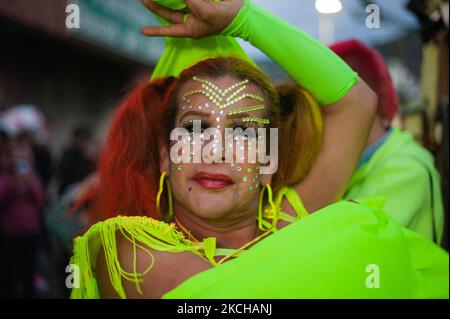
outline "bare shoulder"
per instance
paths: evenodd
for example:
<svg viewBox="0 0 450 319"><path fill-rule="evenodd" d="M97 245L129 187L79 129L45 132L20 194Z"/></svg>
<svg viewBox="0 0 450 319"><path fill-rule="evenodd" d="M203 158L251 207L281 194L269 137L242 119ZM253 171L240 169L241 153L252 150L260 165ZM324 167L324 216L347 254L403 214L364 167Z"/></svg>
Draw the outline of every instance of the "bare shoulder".
<svg viewBox="0 0 450 319"><path fill-rule="evenodd" d="M117 249L118 259L123 270L132 273L136 272L143 273L152 265L150 270L143 278L144 282L140 284L142 294L139 293L135 283L122 278L122 282L127 298L160 298L165 294L196 274L206 270L212 268L211 264L194 254L189 252L164 252L145 247L144 250L136 246L136 256L134 256L134 248L132 243L131 243L121 235L117 235ZM97 263L96 273L101 298L119 298L118 294L112 286L103 249L101 248ZM136 258L136 271L134 268L134 258Z"/></svg>

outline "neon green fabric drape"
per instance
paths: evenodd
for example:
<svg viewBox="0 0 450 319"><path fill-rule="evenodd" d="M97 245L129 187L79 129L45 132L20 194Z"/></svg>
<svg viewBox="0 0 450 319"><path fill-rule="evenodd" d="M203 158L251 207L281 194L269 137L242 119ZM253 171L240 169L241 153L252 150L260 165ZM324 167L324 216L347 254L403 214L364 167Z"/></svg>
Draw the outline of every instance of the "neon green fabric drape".
<svg viewBox="0 0 450 319"><path fill-rule="evenodd" d="M355 199L374 197L382 197L386 200L384 209L402 225L440 243L442 238L443 231L444 217L439 175L435 167L432 155L415 142L411 134L395 127L387 140L374 154L369 161L360 167L353 176L346 194L344 198Z"/></svg>
<svg viewBox="0 0 450 319"><path fill-rule="evenodd" d="M240 57L254 64L238 43L236 39L230 36L218 35L201 39L179 38L166 38L165 43L166 47L157 65L152 74L151 78L153 79L170 76L178 76L184 70L205 59L217 57L229 56ZM186 7L183 0L156 0L157 3L172 9L180 10ZM161 22L166 25L169 23L160 17Z"/></svg>
<svg viewBox="0 0 450 319"><path fill-rule="evenodd" d="M448 254L430 241L420 235L402 227L369 202L363 205L342 201L321 210L280 230L256 245L236 259L218 267L196 275L165 295L164 298L448 298Z"/></svg>
<svg viewBox="0 0 450 319"><path fill-rule="evenodd" d="M448 254L423 236L404 228L379 209L380 203L367 201L363 205L342 201L301 219L265 238L235 259L196 275L166 294L163 298L448 298ZM72 290L71 298L100 298L95 273L97 259L100 249L104 249L112 284L120 297L127 298L122 285L123 279L141 283L144 274L128 273L120 266L116 249L116 236L119 232L138 249L152 249L169 252L186 251L196 254L203 258L214 255L215 242L212 237L195 245L168 224L145 217L116 217L95 225L84 235L77 238L71 263L79 266L81 272L80 287ZM293 207L300 212L302 208L290 200ZM206 249L206 254L201 253L200 249Z"/></svg>

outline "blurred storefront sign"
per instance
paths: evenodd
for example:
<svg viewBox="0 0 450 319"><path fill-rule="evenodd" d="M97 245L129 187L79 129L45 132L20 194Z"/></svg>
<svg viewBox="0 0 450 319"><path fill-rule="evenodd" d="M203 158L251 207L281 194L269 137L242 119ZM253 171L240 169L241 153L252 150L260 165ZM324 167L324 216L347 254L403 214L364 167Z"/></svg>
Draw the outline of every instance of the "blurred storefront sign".
<svg viewBox="0 0 450 319"><path fill-rule="evenodd" d="M159 24L155 16L144 7L139 0L11 0L9 1L0 1L0 18L5 17L20 24L41 32L52 35L58 39L74 42L81 42L88 47L131 60L139 64L150 66L155 65L164 48L164 38L148 38L140 34L141 28L147 25ZM71 4L78 5L79 13L80 27L71 29L66 26L66 21L69 14L65 9Z"/></svg>
<svg viewBox="0 0 450 319"><path fill-rule="evenodd" d="M149 38L141 35L140 31L143 26L159 24L155 16L148 11L139 1L133 0L123 0L119 1L103 0L70 0L67 4L78 4L80 15L80 28L67 29L69 35L86 42L97 45L130 58L146 64L155 64L164 50L164 38Z"/></svg>

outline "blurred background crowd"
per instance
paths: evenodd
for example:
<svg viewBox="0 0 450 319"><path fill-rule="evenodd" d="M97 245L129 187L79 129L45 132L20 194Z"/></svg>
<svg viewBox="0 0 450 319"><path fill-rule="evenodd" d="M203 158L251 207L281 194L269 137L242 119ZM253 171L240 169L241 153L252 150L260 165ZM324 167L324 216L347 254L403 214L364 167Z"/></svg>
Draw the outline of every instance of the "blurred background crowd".
<svg viewBox="0 0 450 319"><path fill-rule="evenodd" d="M71 209L73 203L90 191L96 182L95 169L98 156L105 139L111 116L121 99L132 86L148 79L164 47L164 40L145 38L139 34L140 27L157 23L155 17L136 0L0 0L0 293L0 297L15 298L54 298L67 297L69 293L65 281L74 238L87 226L83 208ZM314 0L301 1L293 0L274 1L253 0L330 45L335 41L351 38L357 38L381 53L390 70L401 106L393 124L413 133L415 139L433 154L442 177L442 185L445 210L448 215L448 1L438 0L344 0L340 9L333 13L323 12ZM275 83L287 80L287 75L260 52L243 43L246 50ZM77 4L80 9L80 28L71 29L66 26L67 4ZM365 22L371 11L365 11L371 3L380 7L380 28L369 28Z"/></svg>

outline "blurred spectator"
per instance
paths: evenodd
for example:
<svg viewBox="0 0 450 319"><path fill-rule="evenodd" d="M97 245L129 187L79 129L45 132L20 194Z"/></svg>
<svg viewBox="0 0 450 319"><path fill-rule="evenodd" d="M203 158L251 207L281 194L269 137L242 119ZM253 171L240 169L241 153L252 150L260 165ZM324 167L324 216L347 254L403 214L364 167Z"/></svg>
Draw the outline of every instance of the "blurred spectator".
<svg viewBox="0 0 450 319"><path fill-rule="evenodd" d="M94 146L91 141L91 130L85 126L80 126L74 130L71 145L63 152L58 171L59 186L58 193L60 196L66 191L69 186L82 180L90 174L95 169L96 155L96 151Z"/></svg>
<svg viewBox="0 0 450 319"><path fill-rule="evenodd" d="M5 139L0 156L0 249L2 256L2 261L0 265L0 297L7 298L34 298L34 285L33 281L35 260L41 229L40 217L45 200L43 187L34 169L34 162L31 144L27 133L20 133L9 141Z"/></svg>
<svg viewBox="0 0 450 319"><path fill-rule="evenodd" d="M435 168L433 156L424 148L415 141L410 133L392 127L391 123L399 107L398 99L388 70L380 54L366 46L357 40L347 40L335 44L330 48L350 65L378 96L378 113L376 117L365 149L348 188L345 198L351 199L380 197L385 199L384 209L400 223L404 226L422 234L437 243L441 242L443 232L444 216L439 174Z"/></svg>
<svg viewBox="0 0 450 319"><path fill-rule="evenodd" d="M8 141L8 136L6 132L0 128L0 155L1 157L4 153L5 152ZM1 168L1 164L0 166Z"/></svg>
<svg viewBox="0 0 450 319"><path fill-rule="evenodd" d="M11 136L17 136L19 133L23 136L28 135L27 139L31 142L34 161L34 165L36 172L46 190L51 179L53 171L52 162L52 158L46 144L48 141L49 136L48 127L48 121L43 111L38 107L34 105L17 105L10 108L6 111L0 114L0 126L5 132Z"/></svg>
<svg viewBox="0 0 450 319"><path fill-rule="evenodd" d="M57 200L47 207L45 214L45 226L51 242L51 263L54 269L51 270L54 282L54 287L62 297L69 297L70 289L65 286L65 279L67 275L66 267L70 262L70 258L73 253L73 239L83 233L90 226L88 220L86 203L82 199L88 194L95 190L98 183L98 176L93 172L82 181L71 185L67 189ZM77 207L82 200L84 204L80 207Z"/></svg>
<svg viewBox="0 0 450 319"><path fill-rule="evenodd" d="M34 159L36 172L38 175L43 185L45 190L47 190L53 175L54 171L54 163L53 158L51 154L47 145L42 143L37 142L35 141L32 146L32 148Z"/></svg>

